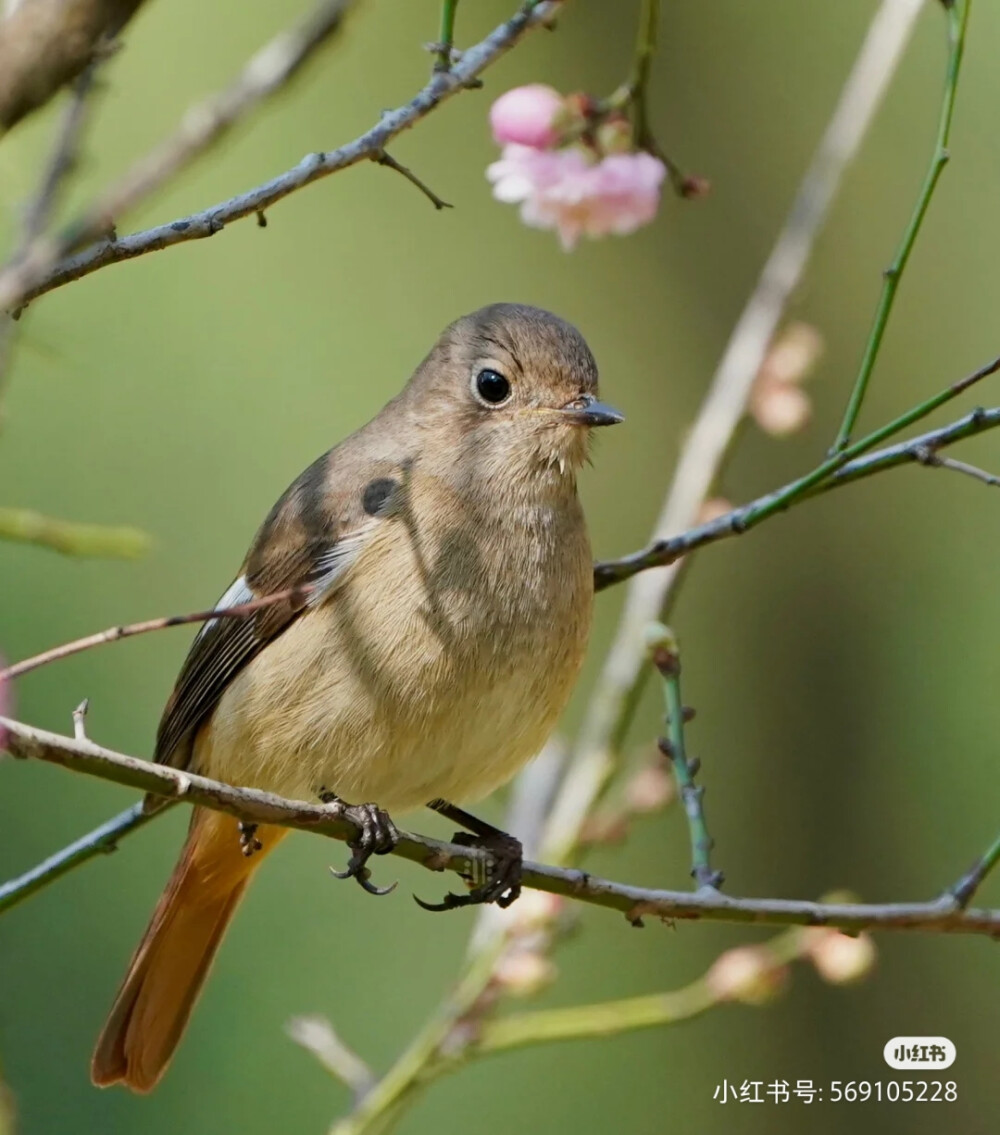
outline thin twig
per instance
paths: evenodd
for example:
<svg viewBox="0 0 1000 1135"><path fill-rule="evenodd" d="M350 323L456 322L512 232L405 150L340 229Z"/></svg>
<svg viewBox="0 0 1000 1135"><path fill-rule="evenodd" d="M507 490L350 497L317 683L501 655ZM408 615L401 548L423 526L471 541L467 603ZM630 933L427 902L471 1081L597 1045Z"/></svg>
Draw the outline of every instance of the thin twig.
<svg viewBox="0 0 1000 1135"><path fill-rule="evenodd" d="M1000 861L1000 836L998 836L986 851L959 880L945 892L945 897L951 896L962 908L966 907L984 880L993 870Z"/></svg>
<svg viewBox="0 0 1000 1135"><path fill-rule="evenodd" d="M693 893L640 888L599 878L584 871L525 862L523 876L525 886L621 912L635 925L645 916L775 925L824 925L851 931L892 929L1000 935L1000 910L963 910L950 894L926 903L857 904L771 899L734 898L706 889ZM52 733L0 716L0 727L7 731L7 750L15 757L40 760L163 797L224 812L246 822L280 825L343 841L356 837L356 826L342 816L342 807L289 800L258 790L238 788L194 774L111 751L92 743ZM468 875L488 870L489 851L451 844L404 832L392 853L434 871L449 870ZM21 897L5 888L9 904Z"/></svg>
<svg viewBox="0 0 1000 1135"><path fill-rule="evenodd" d="M95 647L130 637L182 625L222 618L242 618L261 610L284 602L297 603L305 599L313 589L307 585L287 589L261 597L245 603L223 608L215 608L188 614L162 617L135 623L111 627L105 630L58 646L0 670L0 683L12 680L43 666Z"/></svg>
<svg viewBox="0 0 1000 1135"><path fill-rule="evenodd" d="M831 452L840 453L848 447L884 337L901 279L916 241L939 179L949 159L948 145L963 54L965 37L972 0L962 0L946 10L948 43L949 47L943 98L933 156L911 216L892 264L884 273L883 287L858 374Z"/></svg>
<svg viewBox="0 0 1000 1135"><path fill-rule="evenodd" d="M1000 486L1000 477L978 467L956 459L942 456L932 448L924 446L917 449L915 455L918 462L929 467L945 469L969 476L989 486Z"/></svg>
<svg viewBox="0 0 1000 1135"><path fill-rule="evenodd" d="M21 253L38 236L46 230L57 206L60 192L68 175L74 170L78 162L80 146L86 125L90 96L94 88L95 76L99 63L95 62L85 69L73 85L69 103L58 128L54 146L38 189L25 214Z"/></svg>
<svg viewBox="0 0 1000 1135"><path fill-rule="evenodd" d="M376 1082L376 1077L366 1062L345 1043L325 1018L313 1015L293 1018L286 1026L286 1030L291 1039L314 1055L323 1068L350 1089L356 1104L361 1102Z"/></svg>
<svg viewBox="0 0 1000 1135"><path fill-rule="evenodd" d="M81 741L87 740L86 729L86 717L89 710L89 698L85 698L77 707L73 712L72 717L74 728L74 736L76 740ZM5 680L0 677L0 681Z"/></svg>
<svg viewBox="0 0 1000 1135"><path fill-rule="evenodd" d="M39 185L25 210L20 239L12 259L15 263L46 229L57 205L60 192L68 176L77 164L80 145L86 123L90 95L93 88L95 72L100 63L95 61L84 70L74 84L70 100L60 122L51 154L46 164ZM0 312L0 394L3 390L12 359L16 320L13 313Z"/></svg>
<svg viewBox="0 0 1000 1135"><path fill-rule="evenodd" d="M599 562L595 566L595 589L599 591L645 571L674 564L693 551L722 539L744 534L764 521L812 497L849 483L903 464L936 464L927 455L964 439L1000 426L999 408L974 410L951 424L874 452L869 452L870 437L857 442L841 455L831 458L815 471L716 518L672 537L656 540L640 551L616 560ZM896 425L901 419L876 432L882 440L903 427ZM904 416L912 422L916 413L915 409ZM859 456L848 461L855 452Z"/></svg>
<svg viewBox="0 0 1000 1135"><path fill-rule="evenodd" d="M377 164L385 166L398 172L412 184L424 195L428 198L437 210L453 208L452 204L443 200L407 167L401 164L385 150L371 159Z"/></svg>
<svg viewBox="0 0 1000 1135"><path fill-rule="evenodd" d="M308 19L298 28L282 32L255 54L234 82L225 90L188 110L176 133L136 163L126 175L60 233L34 240L21 258L0 273L0 310L22 301L24 292L61 258L102 235L113 231L122 216L209 149L240 119L289 82L311 56L343 27L344 15L354 0L323 0Z"/></svg>
<svg viewBox="0 0 1000 1135"><path fill-rule="evenodd" d="M24 874L0 885L0 914L4 913L77 867L97 856L115 851L119 841L159 816L163 810L152 813L145 812L141 803L137 803L89 833L65 847Z"/></svg>
<svg viewBox="0 0 1000 1135"><path fill-rule="evenodd" d="M551 12L551 3L529 2L475 46L463 52L461 59L448 73L437 73L411 101L381 116L377 124L351 142L335 150L310 154L294 167L261 185L189 216L123 237L102 240L70 256L69 249L80 246L87 232L103 232L109 215L118 218L122 204L137 204L136 189L152 190L149 174L162 170L160 149L117 186L112 188L57 239L35 244L26 262L0 271L0 309L10 309L104 267L185 242L210 237L230 223L247 216L257 216L297 190L383 152L393 138L415 125L448 99L467 88L475 78L520 41L526 31L544 24Z"/></svg>
<svg viewBox="0 0 1000 1135"><path fill-rule="evenodd" d="M723 881L723 873L712 869L710 859L713 842L708 830L703 807L704 787L695 784L695 767L687 758L685 740L685 711L680 690L681 663L676 639L671 631L661 624L652 624L647 638L652 660L663 679L667 723L669 738L660 741L660 749L671 761L683 803L690 833L692 864L691 875L699 887L717 888Z"/></svg>

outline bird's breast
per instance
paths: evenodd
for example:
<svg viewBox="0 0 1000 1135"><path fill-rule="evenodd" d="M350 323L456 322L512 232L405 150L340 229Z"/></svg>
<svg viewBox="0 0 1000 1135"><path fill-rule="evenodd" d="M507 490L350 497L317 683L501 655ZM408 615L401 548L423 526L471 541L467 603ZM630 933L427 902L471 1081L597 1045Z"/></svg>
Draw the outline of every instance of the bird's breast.
<svg viewBox="0 0 1000 1135"><path fill-rule="evenodd" d="M413 500L379 526L343 586L322 606L302 616L256 658L226 691L206 733L205 756L215 775L291 795L311 797L321 785L352 802L373 801L393 811L414 808L437 796L460 801L478 798L509 778L543 743L567 701L584 653L591 618L592 572L590 551L577 500L514 502L507 511L488 510L441 493L441 499Z"/></svg>

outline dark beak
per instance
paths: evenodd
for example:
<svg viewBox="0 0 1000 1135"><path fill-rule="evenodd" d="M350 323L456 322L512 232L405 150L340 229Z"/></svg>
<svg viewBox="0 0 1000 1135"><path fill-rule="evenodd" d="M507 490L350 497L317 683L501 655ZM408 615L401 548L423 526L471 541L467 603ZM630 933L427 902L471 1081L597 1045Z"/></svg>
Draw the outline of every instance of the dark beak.
<svg viewBox="0 0 1000 1135"><path fill-rule="evenodd" d="M624 416L614 408L598 400L589 393L580 396L560 409L569 421L575 424L588 427L608 426L624 422Z"/></svg>

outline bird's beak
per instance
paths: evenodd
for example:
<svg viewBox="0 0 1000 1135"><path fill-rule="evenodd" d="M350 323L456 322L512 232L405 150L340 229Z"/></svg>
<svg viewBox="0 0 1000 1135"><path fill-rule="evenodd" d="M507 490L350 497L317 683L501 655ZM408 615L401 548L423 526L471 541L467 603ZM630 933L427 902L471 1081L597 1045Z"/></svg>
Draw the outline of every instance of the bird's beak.
<svg viewBox="0 0 1000 1135"><path fill-rule="evenodd" d="M599 401L591 394L587 393L580 396L561 408L560 412L567 421L572 424L589 427L607 426L624 422L624 417L619 411L608 405Z"/></svg>

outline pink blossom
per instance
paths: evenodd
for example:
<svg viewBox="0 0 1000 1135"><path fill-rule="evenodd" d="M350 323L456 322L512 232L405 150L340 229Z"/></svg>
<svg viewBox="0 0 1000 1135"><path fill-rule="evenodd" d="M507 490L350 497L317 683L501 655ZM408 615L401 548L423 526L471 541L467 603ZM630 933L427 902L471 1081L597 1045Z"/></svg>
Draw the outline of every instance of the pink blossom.
<svg viewBox="0 0 1000 1135"><path fill-rule="evenodd" d="M493 184L493 195L502 202L519 203L522 221L534 227L557 230L564 249L571 250L582 234L595 238L609 233L626 234L653 220L657 211L666 168L660 160L645 152L609 154L598 160L594 154L577 147L543 152L524 145L506 144L500 159L489 166L486 175Z"/></svg>
<svg viewBox="0 0 1000 1135"><path fill-rule="evenodd" d="M556 144L559 136L555 128L555 122L564 108L564 100L557 90L543 84L531 84L510 90L495 101L490 109L490 122L494 138L499 145L513 143L544 150Z"/></svg>

